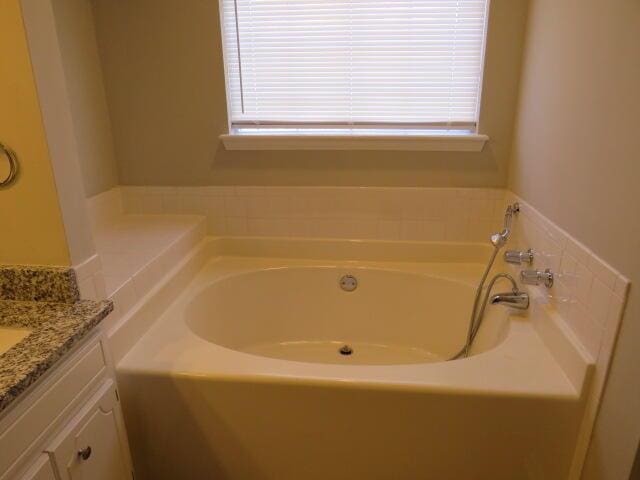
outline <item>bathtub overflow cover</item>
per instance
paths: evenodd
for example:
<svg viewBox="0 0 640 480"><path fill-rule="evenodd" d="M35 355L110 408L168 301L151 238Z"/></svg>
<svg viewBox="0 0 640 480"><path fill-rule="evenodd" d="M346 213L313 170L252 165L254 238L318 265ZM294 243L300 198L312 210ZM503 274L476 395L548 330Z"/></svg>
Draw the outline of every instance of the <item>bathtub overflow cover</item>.
<svg viewBox="0 0 640 480"><path fill-rule="evenodd" d="M358 284L357 280L354 276L350 275L345 275L340 278L339 284L341 289L348 292L354 291L357 288Z"/></svg>
<svg viewBox="0 0 640 480"><path fill-rule="evenodd" d="M352 354L353 353L353 349L348 345L344 345L339 349L339 353L344 356L347 356Z"/></svg>

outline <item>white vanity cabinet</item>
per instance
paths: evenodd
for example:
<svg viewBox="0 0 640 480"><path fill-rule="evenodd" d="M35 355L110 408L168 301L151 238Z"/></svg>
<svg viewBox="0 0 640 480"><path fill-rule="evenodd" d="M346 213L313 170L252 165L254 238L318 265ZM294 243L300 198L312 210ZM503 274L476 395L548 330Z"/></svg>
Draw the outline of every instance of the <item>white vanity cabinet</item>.
<svg viewBox="0 0 640 480"><path fill-rule="evenodd" d="M47 454L42 454L38 459L21 478L20 480L57 480L54 473L53 466Z"/></svg>
<svg viewBox="0 0 640 480"><path fill-rule="evenodd" d="M45 450L51 455L61 480L129 480L131 476L130 470L127 465L125 447L120 440L119 431L119 418L118 403L113 382L108 380Z"/></svg>
<svg viewBox="0 0 640 480"><path fill-rule="evenodd" d="M36 386L0 417L0 480L131 480L133 476L127 440L113 371L100 332L96 332L64 360L39 380Z"/></svg>

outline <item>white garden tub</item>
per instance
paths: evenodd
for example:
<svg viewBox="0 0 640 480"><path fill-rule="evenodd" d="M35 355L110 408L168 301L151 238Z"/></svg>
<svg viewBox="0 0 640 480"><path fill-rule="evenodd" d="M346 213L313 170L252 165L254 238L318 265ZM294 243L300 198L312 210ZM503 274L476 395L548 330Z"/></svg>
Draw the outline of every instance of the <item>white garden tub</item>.
<svg viewBox="0 0 640 480"><path fill-rule="evenodd" d="M477 263L448 254L445 262L384 262L286 258L297 255L295 249L277 258L229 256L208 245L210 258L189 284L173 297L169 287L156 291L155 323L117 367L137 475L141 480L199 479L566 479L582 407L580 385L572 383L526 317L510 317L506 308L491 305L469 358L447 361L464 343L474 290L487 250L478 250ZM357 280L357 289L346 292L340 282L348 274ZM314 257L309 244L305 256ZM498 283L497 291L508 286Z"/></svg>
<svg viewBox="0 0 640 480"><path fill-rule="evenodd" d="M192 298L185 310L186 325L199 337L219 346L246 353L285 360L346 365L382 365L445 362L459 351L465 340L474 290L468 283L441 275L433 275L403 270L354 264L300 264L296 262L252 262L248 265L236 260L235 265L242 271L205 284ZM472 353L478 353L495 347L506 337L508 326L506 310L492 309ZM229 260L221 264L233 268Z"/></svg>

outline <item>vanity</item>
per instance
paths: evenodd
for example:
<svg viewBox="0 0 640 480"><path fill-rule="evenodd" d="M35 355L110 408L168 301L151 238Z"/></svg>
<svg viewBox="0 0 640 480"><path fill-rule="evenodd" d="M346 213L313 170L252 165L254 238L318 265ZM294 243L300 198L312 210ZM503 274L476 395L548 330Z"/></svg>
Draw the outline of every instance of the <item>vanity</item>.
<svg viewBox="0 0 640 480"><path fill-rule="evenodd" d="M0 480L130 480L133 475L114 371L100 323L114 308L110 301L66 300L58 298L51 301L0 300Z"/></svg>

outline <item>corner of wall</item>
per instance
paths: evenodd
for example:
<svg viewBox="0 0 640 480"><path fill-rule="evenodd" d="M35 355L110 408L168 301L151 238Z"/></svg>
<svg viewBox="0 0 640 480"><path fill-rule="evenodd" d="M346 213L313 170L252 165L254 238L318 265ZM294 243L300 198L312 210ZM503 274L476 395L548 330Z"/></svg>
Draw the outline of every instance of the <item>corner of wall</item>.
<svg viewBox="0 0 640 480"><path fill-rule="evenodd" d="M81 264L95 254L95 250L85 205L85 197L81 172L79 166L77 147L67 91L66 79L64 74L54 15L50 0L22 0L23 17L30 51L32 64L49 151L69 252L71 265Z"/></svg>

